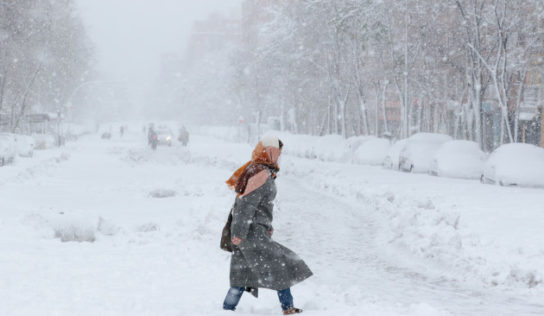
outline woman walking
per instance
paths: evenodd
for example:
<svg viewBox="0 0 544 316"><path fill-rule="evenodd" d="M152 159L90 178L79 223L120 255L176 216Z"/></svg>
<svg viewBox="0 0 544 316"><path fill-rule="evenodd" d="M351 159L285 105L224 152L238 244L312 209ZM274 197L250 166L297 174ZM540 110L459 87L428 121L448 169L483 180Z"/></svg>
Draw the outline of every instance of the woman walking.
<svg viewBox="0 0 544 316"><path fill-rule="evenodd" d="M308 267L294 252L272 240L273 201L276 195L275 179L279 170L278 161L283 144L277 137L264 137L257 145L253 152L251 161L247 163L236 171L226 183L238 193L232 212L232 223L230 227L232 239L232 254L230 270L230 287L223 305L223 309L234 311L244 291L250 292L257 298L259 288L277 290L284 316L303 312L294 306L290 287L310 277L312 273Z"/></svg>

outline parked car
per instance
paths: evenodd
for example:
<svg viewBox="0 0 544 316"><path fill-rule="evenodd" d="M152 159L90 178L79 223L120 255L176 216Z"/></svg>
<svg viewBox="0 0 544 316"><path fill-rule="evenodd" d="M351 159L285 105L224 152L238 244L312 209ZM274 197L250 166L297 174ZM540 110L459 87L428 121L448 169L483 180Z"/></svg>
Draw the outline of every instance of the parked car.
<svg viewBox="0 0 544 316"><path fill-rule="evenodd" d="M544 149L531 144L515 143L503 145L496 149L490 156L485 164L481 179L482 183L492 183L507 186L544 187Z"/></svg>
<svg viewBox="0 0 544 316"><path fill-rule="evenodd" d="M35 138L29 137L31 136L17 134L16 136L15 134L16 147L18 155L22 157L32 157L34 152L35 144L36 143L34 139Z"/></svg>
<svg viewBox="0 0 544 316"><path fill-rule="evenodd" d="M169 146L173 145L172 144L172 140L174 139L174 135L169 127L159 127L154 131L156 132L158 144L163 144Z"/></svg>
<svg viewBox="0 0 544 316"><path fill-rule="evenodd" d="M371 165L378 165L382 164L386 156L391 145L389 140L381 138L374 137L370 137L367 141L361 144L357 149L354 154L354 158L353 159L355 163Z"/></svg>
<svg viewBox="0 0 544 316"><path fill-rule="evenodd" d="M41 150L55 147L56 141L54 136L47 134L32 134L31 137L35 140L35 144L34 149L38 149Z"/></svg>
<svg viewBox="0 0 544 316"><path fill-rule="evenodd" d="M407 139L403 139L394 143L389 149L385 157L383 162L383 166L388 169L400 170L399 169L399 159L400 153L406 144L407 143Z"/></svg>
<svg viewBox="0 0 544 316"><path fill-rule="evenodd" d="M5 133L0 133L0 166L4 166L13 162L17 153L16 150L16 145L14 135Z"/></svg>
<svg viewBox="0 0 544 316"><path fill-rule="evenodd" d="M345 142L348 151L349 150L353 155L359 147L366 142L371 139L376 138L375 136L353 136L346 139Z"/></svg>
<svg viewBox="0 0 544 316"><path fill-rule="evenodd" d="M443 144L453 139L449 136L441 134L423 133L417 133L408 138L407 143L401 151L399 157L399 169L406 172L423 173L427 173L431 168L433 158L436 153Z"/></svg>
<svg viewBox="0 0 544 316"><path fill-rule="evenodd" d="M444 143L438 150L433 159L430 171L430 174L443 177L474 179L478 179L481 175L485 161L486 155L480 148L476 142L461 140L455 140Z"/></svg>

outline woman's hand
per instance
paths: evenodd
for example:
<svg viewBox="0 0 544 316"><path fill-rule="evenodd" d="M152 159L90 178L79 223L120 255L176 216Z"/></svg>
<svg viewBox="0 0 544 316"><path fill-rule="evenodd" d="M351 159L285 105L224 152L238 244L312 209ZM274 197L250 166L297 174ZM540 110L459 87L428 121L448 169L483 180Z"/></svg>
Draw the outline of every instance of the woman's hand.
<svg viewBox="0 0 544 316"><path fill-rule="evenodd" d="M232 240L231 240L234 245L238 246L242 241L242 239L238 237L233 237Z"/></svg>

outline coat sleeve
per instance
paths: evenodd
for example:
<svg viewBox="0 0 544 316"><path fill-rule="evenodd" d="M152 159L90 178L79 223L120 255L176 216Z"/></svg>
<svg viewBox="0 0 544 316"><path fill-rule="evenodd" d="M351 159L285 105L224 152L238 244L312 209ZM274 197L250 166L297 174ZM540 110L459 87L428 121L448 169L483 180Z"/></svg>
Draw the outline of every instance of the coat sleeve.
<svg viewBox="0 0 544 316"><path fill-rule="evenodd" d="M243 240L247 237L248 232L253 220L257 207L264 197L266 191L266 185L264 184L248 194L238 197L233 210L233 220L231 226L231 233L232 237L237 237Z"/></svg>

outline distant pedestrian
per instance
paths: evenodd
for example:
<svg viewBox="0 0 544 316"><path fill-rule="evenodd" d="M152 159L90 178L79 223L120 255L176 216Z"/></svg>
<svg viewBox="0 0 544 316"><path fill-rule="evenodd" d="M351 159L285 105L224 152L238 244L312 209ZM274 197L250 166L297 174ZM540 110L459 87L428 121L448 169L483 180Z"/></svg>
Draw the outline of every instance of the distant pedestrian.
<svg viewBox="0 0 544 316"><path fill-rule="evenodd" d="M178 140L183 146L187 146L187 145L189 141L189 133L186 128L185 126L182 126L179 131Z"/></svg>
<svg viewBox="0 0 544 316"><path fill-rule="evenodd" d="M277 137L265 137L257 145L253 152L251 161L247 163L236 171L226 183L238 193L232 211L232 222L230 226L232 254L230 269L230 287L223 305L224 309L234 311L244 291L248 291L258 298L258 288L265 288L277 291L284 315L302 313L301 309L294 307L293 299L290 288L294 285L310 277L312 273L306 264L294 252L272 240L273 201L276 195L275 179L279 170L278 161L283 145Z"/></svg>

